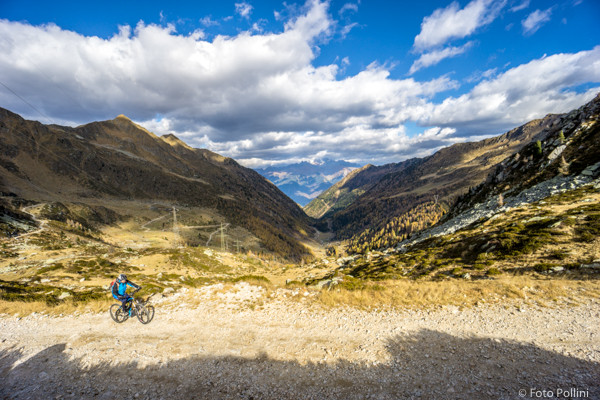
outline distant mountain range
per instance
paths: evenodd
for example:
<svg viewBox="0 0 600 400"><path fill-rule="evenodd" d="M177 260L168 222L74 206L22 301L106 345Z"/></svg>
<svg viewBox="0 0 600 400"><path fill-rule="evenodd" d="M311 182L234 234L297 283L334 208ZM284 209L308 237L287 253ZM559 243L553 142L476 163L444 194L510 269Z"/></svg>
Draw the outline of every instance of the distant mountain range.
<svg viewBox="0 0 600 400"><path fill-rule="evenodd" d="M273 166L255 170L272 182L289 197L301 206L305 206L307 204L325 190L342 179L355 169L362 165L344 161L325 159L324 160L312 163L308 162L304 162L292 164Z"/></svg>
<svg viewBox="0 0 600 400"><path fill-rule="evenodd" d="M281 192L277 187L253 170L243 167L233 160L207 150L191 148L172 134L160 137L135 124L123 115L112 120L91 123L74 128L28 121L7 110L0 108L0 195L4 221L10 221L10 211L14 216L22 205L40 202L61 203L53 209L64 210L83 204L94 214L106 214L106 208L124 218L140 218L154 203L209 210L216 220L247 231L257 239L263 251L277 254L288 259L299 260L309 255L309 250L299 241L305 241L311 233L310 220L299 206Z"/></svg>

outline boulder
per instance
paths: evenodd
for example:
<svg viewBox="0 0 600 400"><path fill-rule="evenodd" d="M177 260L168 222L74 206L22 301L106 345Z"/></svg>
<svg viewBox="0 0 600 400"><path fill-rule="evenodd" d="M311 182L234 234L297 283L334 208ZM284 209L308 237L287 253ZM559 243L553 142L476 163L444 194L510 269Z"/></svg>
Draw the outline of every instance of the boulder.
<svg viewBox="0 0 600 400"><path fill-rule="evenodd" d="M552 161L555 159L566 149L566 145L561 145L557 147L548 155L548 160L551 161Z"/></svg>
<svg viewBox="0 0 600 400"><path fill-rule="evenodd" d="M589 269L600 269L600 262L593 262L595 263L585 264L581 264L580 268Z"/></svg>

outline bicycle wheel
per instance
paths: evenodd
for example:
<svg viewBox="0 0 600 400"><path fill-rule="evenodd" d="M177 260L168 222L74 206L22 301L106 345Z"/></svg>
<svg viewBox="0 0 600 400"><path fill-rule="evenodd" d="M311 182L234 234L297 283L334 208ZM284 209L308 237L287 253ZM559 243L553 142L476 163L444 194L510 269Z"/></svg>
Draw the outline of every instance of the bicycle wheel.
<svg viewBox="0 0 600 400"><path fill-rule="evenodd" d="M142 324L147 324L153 319L155 310L153 306L151 305L147 305L145 306L140 306L137 310L137 316L139 320Z"/></svg>
<svg viewBox="0 0 600 400"><path fill-rule="evenodd" d="M115 322L120 323L124 322L129 317L127 313L128 312L123 311L121 304L112 304L110 308L110 314L112 318Z"/></svg>

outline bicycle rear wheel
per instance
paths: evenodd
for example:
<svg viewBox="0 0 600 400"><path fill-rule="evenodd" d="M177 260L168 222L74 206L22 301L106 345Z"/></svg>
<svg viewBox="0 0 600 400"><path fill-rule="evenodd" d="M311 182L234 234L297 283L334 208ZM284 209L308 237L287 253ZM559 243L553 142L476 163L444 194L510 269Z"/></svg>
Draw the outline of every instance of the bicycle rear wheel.
<svg viewBox="0 0 600 400"><path fill-rule="evenodd" d="M153 306L151 305L146 305L144 306L140 306L137 310L137 316L139 320L142 324L147 324L153 319L155 310Z"/></svg>
<svg viewBox="0 0 600 400"><path fill-rule="evenodd" d="M120 323L124 322L129 317L127 312L123 311L121 304L112 304L110 308L110 314L112 318L115 322Z"/></svg>

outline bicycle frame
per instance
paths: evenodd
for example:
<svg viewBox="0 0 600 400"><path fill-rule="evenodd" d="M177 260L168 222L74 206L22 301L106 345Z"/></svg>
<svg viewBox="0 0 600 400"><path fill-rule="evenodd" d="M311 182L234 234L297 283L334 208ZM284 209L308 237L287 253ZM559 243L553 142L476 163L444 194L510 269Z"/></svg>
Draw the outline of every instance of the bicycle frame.
<svg viewBox="0 0 600 400"><path fill-rule="evenodd" d="M109 310L112 318L118 323L123 322L130 317L137 316L141 323L146 324L152 320L154 316L154 307L147 304L149 300L155 293L154 293L144 300L140 298L136 298L134 295L137 291L132 292L128 300L121 304L122 305L113 304ZM124 314L123 318L119 317L117 312L120 308ZM113 310L114 307L119 307L117 308Z"/></svg>

